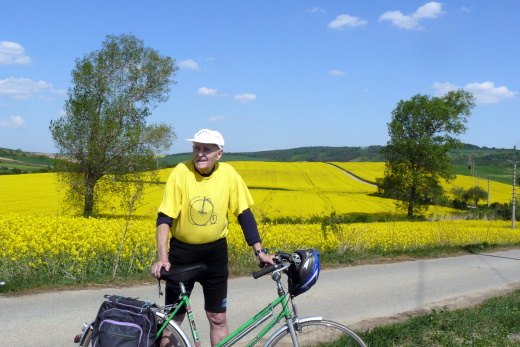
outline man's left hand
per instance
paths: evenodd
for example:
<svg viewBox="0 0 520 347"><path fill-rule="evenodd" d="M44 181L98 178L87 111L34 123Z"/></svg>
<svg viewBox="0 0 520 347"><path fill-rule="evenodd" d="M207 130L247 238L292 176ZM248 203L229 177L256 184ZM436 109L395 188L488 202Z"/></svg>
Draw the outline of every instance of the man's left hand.
<svg viewBox="0 0 520 347"><path fill-rule="evenodd" d="M259 252L258 258L261 264L262 263L268 265L270 265L274 264L274 260L273 259L275 255L272 255L261 252L260 254Z"/></svg>

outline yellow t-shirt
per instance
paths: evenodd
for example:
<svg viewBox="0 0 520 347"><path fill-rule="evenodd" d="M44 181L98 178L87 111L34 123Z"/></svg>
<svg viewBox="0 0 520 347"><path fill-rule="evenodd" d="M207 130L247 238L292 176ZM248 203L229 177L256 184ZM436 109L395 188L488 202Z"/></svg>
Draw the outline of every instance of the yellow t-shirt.
<svg viewBox="0 0 520 347"><path fill-rule="evenodd" d="M177 164L167 181L159 211L174 219L170 234L180 241L190 244L199 244L212 242L225 237L228 233L228 221L227 217L228 209L237 216L245 210L253 205L253 200L245 183L233 167L225 163L216 163L215 171L208 177L203 177L195 170L193 161Z"/></svg>

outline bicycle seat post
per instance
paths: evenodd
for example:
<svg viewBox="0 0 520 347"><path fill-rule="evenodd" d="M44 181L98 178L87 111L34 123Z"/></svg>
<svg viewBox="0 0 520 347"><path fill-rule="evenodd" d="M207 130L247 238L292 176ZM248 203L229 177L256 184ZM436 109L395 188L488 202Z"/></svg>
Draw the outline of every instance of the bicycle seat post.
<svg viewBox="0 0 520 347"><path fill-rule="evenodd" d="M187 293L186 292L185 286L183 282L179 282L179 286L181 291L181 294Z"/></svg>

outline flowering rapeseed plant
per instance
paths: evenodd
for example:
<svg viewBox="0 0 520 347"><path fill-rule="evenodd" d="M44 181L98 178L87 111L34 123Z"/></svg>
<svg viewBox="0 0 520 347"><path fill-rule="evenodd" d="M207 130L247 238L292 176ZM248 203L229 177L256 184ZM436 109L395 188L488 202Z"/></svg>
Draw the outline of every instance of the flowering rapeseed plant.
<svg viewBox="0 0 520 347"><path fill-rule="evenodd" d="M124 229L123 219L84 218L63 216L57 217L38 215L31 217L10 214L0 215L0 265L0 279L7 281L16 278L30 278L37 274L46 275L50 278L66 277L76 281L87 280L93 276L110 276L117 255L121 233ZM303 248L314 248L323 253L341 253L353 250L359 251L376 249L387 252L440 245L445 246L458 246L481 243L497 243L508 244L520 242L520 230L511 230L509 222L469 221L441 221L439 222L402 222L351 224L323 228L320 224L274 225L260 225L260 231L265 245L274 251L279 250L289 252ZM120 271L125 274L148 272L149 266L156 260L155 233L154 219L144 218L140 220L132 220L130 230L121 256ZM239 224L231 223L228 241L232 262L254 261L250 247L245 243Z"/></svg>
<svg viewBox="0 0 520 347"><path fill-rule="evenodd" d="M0 280L9 282L14 279L22 281L38 275L50 279L67 278L73 281L87 281L97 277L109 277L112 272L126 221L121 218L83 218L67 215L60 204L62 195L57 189L54 173L0 176ZM333 227L325 227L319 224L279 225L260 224L260 229L264 244L273 250L291 251L302 248L314 248L326 253L337 253L375 249L387 252L440 245L449 246L483 243L511 244L520 242L520 232L510 228L510 222L468 221L445 221L436 222L402 222L359 224L347 224ZM393 200L369 196L376 188L350 178L340 170L324 163L279 163L233 162L231 163L244 178L255 200L255 213L271 217L305 217L335 212L339 214L356 212L363 213L394 212ZM122 253L119 273L127 274L148 272L149 265L156 260L154 219L156 208L161 199L163 186L151 187L147 193L144 206L136 213L144 218L132 219ZM231 222L228 240L232 263L254 262L250 248L245 242L239 226ZM366 180L374 177L381 163L359 163L357 172L349 165L347 169ZM504 185L504 196L498 195L502 185L493 181L492 199L507 199L511 186ZM164 182L172 169L164 169L160 174ZM459 176L457 181L466 184L469 178Z"/></svg>

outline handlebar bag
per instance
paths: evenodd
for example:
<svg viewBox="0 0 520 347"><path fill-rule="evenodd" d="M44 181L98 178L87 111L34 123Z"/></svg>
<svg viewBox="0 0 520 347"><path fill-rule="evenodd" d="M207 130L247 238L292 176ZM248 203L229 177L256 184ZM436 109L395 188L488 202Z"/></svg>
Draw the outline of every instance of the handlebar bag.
<svg viewBox="0 0 520 347"><path fill-rule="evenodd" d="M99 310L93 325L93 347L100 347L116 346L123 347L152 347L155 341L157 330L157 319L154 311L151 310L149 303L130 298L125 298L117 296L111 296L103 302Z"/></svg>

